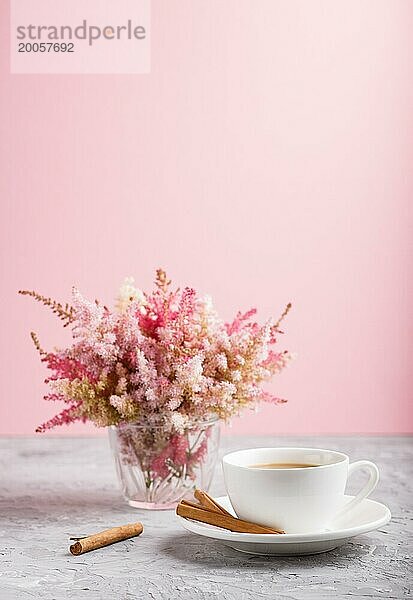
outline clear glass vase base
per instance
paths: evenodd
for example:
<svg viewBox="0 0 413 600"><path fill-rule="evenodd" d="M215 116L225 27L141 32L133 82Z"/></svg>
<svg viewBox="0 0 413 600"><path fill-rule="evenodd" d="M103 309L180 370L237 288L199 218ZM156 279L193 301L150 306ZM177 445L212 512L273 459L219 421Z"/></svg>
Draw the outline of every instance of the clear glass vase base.
<svg viewBox="0 0 413 600"><path fill-rule="evenodd" d="M171 510L176 508L178 502L164 503L146 502L131 500L131 499L127 501L130 506L135 508L147 510Z"/></svg>
<svg viewBox="0 0 413 600"><path fill-rule="evenodd" d="M219 419L215 417L209 421L201 422L181 433L175 431L165 430L164 426L153 426L130 423L123 423L109 428L109 437L115 461L115 465L121 490L126 502L133 508L147 510L173 510L182 498L192 498L195 487L207 491L210 485L218 456L219 440Z"/></svg>

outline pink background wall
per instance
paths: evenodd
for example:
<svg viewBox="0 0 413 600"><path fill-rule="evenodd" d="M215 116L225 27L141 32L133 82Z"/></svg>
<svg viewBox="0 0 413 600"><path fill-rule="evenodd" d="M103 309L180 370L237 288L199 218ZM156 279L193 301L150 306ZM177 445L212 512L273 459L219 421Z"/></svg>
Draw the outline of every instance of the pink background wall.
<svg viewBox="0 0 413 600"><path fill-rule="evenodd" d="M300 356L273 388L290 400L285 407L269 407L234 422L232 432L404 432L412 430L410 378L412 347L409 225L412 221L413 61L412 50L413 8L411 0L300 1L254 0L152 0L152 71L150 75L34 76L9 75L8 2L1 0L1 246L1 433L30 433L59 408L42 401L44 371L27 333L35 328L45 346L63 343L68 337L52 314L28 299L16 296L18 288L31 288L66 301L73 282L85 293L110 303L123 276L134 275L139 286L150 287L155 267L163 265L178 284L189 284L211 294L225 318L238 309L257 305L262 318L279 313L289 299L295 304L286 324L285 344ZM96 430L78 426L57 431L64 434Z"/></svg>

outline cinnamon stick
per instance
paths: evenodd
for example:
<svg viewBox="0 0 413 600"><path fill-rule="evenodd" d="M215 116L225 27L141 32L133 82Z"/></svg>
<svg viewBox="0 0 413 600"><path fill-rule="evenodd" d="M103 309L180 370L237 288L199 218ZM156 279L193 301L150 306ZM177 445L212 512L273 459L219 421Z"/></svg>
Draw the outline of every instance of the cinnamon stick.
<svg viewBox="0 0 413 600"><path fill-rule="evenodd" d="M269 534L281 534L286 532L271 528L254 523L242 520L232 516L206 509L186 501L182 501L177 505L176 513L185 518L209 524L235 532L244 533Z"/></svg>
<svg viewBox="0 0 413 600"><path fill-rule="evenodd" d="M220 513L225 514L229 516L233 516L218 503L208 494L202 490L196 489L194 493L194 496L204 508Z"/></svg>
<svg viewBox="0 0 413 600"><path fill-rule="evenodd" d="M139 522L134 523L108 529L93 535L80 539L69 547L71 553L76 556L111 544L120 541L139 535L143 532L143 525Z"/></svg>

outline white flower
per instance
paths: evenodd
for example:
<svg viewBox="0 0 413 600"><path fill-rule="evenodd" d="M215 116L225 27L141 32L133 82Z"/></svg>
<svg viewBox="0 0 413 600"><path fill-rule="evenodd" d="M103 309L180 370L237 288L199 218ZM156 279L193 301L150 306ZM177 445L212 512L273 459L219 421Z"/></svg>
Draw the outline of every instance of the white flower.
<svg viewBox="0 0 413 600"><path fill-rule="evenodd" d="M236 382L241 381L241 377L242 378L240 370L236 370L232 371L232 380Z"/></svg>
<svg viewBox="0 0 413 600"><path fill-rule="evenodd" d="M189 422L189 420L187 416L185 416L178 412L173 412L171 416L171 420L174 428L178 433L184 433L185 429L187 426Z"/></svg>
<svg viewBox="0 0 413 600"><path fill-rule="evenodd" d="M112 406L120 412L122 412L122 410L124 406L124 399L117 395L111 395L109 401Z"/></svg>
<svg viewBox="0 0 413 600"><path fill-rule="evenodd" d="M223 371L227 369L228 368L228 364L226 355L222 353L220 353L215 356L215 362L218 369Z"/></svg>
<svg viewBox="0 0 413 600"><path fill-rule="evenodd" d="M144 305L145 301L145 297L142 291L134 286L134 277L127 277L124 281L120 288L119 293L116 300L116 308L119 313L124 313L127 309L131 302L136 302L141 305Z"/></svg>
<svg viewBox="0 0 413 600"><path fill-rule="evenodd" d="M198 354L188 360L185 364L179 365L176 369L176 373L177 381L182 388L188 388L195 393L201 391L203 383L205 379L203 376L203 364L204 356Z"/></svg>

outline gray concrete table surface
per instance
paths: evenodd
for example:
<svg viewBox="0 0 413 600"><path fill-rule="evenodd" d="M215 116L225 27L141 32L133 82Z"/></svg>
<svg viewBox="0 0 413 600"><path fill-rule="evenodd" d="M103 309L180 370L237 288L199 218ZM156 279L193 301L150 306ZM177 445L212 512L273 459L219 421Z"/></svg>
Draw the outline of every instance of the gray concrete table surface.
<svg viewBox="0 0 413 600"><path fill-rule="evenodd" d="M233 449L271 445L299 445L339 449L349 454L352 460L366 458L375 461L381 470L381 482L372 497L387 504L392 512L392 521L380 530L359 536L340 548L325 554L303 557L264 557L239 553L215 541L199 537L183 530L172 511L141 511L125 505L118 489L113 462L107 438L53 438L40 436L27 438L19 437L0 438L0 469L1 481L0 504L0 600L51 599L166 599L193 600L200 599L241 600L267 598L286 600L361 598L395 599L412 597L412 513L413 445L410 437L227 437L222 440L221 454ZM144 535L77 557L68 553L69 535L83 535L140 519L145 525ZM224 492L221 469L218 465L211 492L217 495Z"/></svg>

